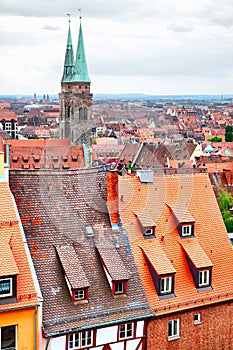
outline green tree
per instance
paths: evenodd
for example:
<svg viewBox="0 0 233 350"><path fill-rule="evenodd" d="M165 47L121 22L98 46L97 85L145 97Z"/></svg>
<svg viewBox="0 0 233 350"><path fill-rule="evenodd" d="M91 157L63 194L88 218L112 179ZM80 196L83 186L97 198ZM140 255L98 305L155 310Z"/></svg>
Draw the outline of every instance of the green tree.
<svg viewBox="0 0 233 350"><path fill-rule="evenodd" d="M209 140L207 141L214 142L222 142L222 138L217 136L215 136L206 140Z"/></svg>
<svg viewBox="0 0 233 350"><path fill-rule="evenodd" d="M233 203L233 198L231 194L227 193L228 192L224 190L223 189L218 197L218 201L219 207L221 211L223 220L225 225L228 232L233 232L233 217L230 211L228 210L232 207Z"/></svg>
<svg viewBox="0 0 233 350"><path fill-rule="evenodd" d="M228 142L232 142L233 140L233 127L230 125L229 125L225 127L225 141Z"/></svg>

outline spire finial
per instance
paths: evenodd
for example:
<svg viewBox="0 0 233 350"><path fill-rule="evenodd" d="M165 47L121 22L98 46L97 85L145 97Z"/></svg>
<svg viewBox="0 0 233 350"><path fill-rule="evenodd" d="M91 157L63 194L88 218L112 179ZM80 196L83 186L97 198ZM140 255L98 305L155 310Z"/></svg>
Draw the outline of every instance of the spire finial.
<svg viewBox="0 0 233 350"><path fill-rule="evenodd" d="M69 18L68 22L70 23L71 22L70 19L71 14L68 13L67 16Z"/></svg>
<svg viewBox="0 0 233 350"><path fill-rule="evenodd" d="M81 12L81 8L78 8L79 13L80 17L79 16L80 20L82 19Z"/></svg>

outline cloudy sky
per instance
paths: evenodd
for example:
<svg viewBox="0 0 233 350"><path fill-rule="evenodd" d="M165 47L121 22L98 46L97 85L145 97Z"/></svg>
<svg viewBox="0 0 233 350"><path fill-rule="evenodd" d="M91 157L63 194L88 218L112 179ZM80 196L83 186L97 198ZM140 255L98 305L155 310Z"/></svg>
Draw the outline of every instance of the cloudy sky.
<svg viewBox="0 0 233 350"><path fill-rule="evenodd" d="M31 1L13 0L0 0L0 94L59 94L65 54L68 25L67 13L71 14L71 27L74 52L76 51L79 23L79 7L82 11L82 25L89 72L92 82L92 93L141 93L158 95L165 94L233 94L233 5L232 0L121 0L114 1L100 0L35 0Z"/></svg>

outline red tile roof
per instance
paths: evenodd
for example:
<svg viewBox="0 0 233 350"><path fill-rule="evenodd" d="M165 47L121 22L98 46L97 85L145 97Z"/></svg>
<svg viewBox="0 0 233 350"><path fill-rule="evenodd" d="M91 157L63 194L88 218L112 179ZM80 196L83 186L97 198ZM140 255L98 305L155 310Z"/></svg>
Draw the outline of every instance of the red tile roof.
<svg viewBox="0 0 233 350"><path fill-rule="evenodd" d="M6 140L5 143L10 145L10 165L11 169L76 169L84 167L84 152L82 146L71 146L69 139L56 140L37 140L32 139L28 140Z"/></svg>

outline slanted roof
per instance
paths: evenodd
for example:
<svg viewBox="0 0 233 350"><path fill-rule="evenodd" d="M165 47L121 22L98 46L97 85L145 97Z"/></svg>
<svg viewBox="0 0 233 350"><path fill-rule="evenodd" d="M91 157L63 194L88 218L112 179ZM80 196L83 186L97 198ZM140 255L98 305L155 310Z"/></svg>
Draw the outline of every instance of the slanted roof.
<svg viewBox="0 0 233 350"><path fill-rule="evenodd" d="M0 248L0 277L15 275L19 273L19 271L14 257L12 253L12 251L10 247L10 242L5 241L7 240L2 239L1 241ZM3 234L2 230L1 229L1 234Z"/></svg>
<svg viewBox="0 0 233 350"><path fill-rule="evenodd" d="M158 239L154 239L149 241L147 240L140 242L139 246L143 251L146 257L150 262L154 269L157 273L159 275L174 274L176 271L160 245Z"/></svg>
<svg viewBox="0 0 233 350"><path fill-rule="evenodd" d="M137 176L133 174L118 177L118 198L119 210L122 226L127 230L134 257L151 307L156 315L162 315L204 305L210 305L216 302L232 300L233 296L232 288L233 282L233 275L228 266L233 266L233 258L232 249L220 211L207 173L186 172L177 168L176 173L171 169L164 170L156 169L153 184L142 184ZM152 276L145 260L145 255L141 248L145 241L152 245L157 239L164 253L176 271L174 289L175 298L161 300L155 291ZM212 289L198 293L184 251L183 244L191 256L197 266L213 266L212 281ZM180 207L185 208L195 222L194 233L195 237L189 238L180 236L177 221L170 208ZM146 240L141 233L141 228L136 217L133 213L141 213L145 211L150 212L156 223L156 237ZM192 246L189 251L186 244L197 237L198 246ZM185 215L181 215L182 220Z"/></svg>
<svg viewBox="0 0 233 350"><path fill-rule="evenodd" d="M207 255L204 250L200 245L197 238L191 238L193 239L189 239L181 241L180 243L184 250L191 260L196 268L198 269L212 267L213 265L212 261L210 259Z"/></svg>
<svg viewBox="0 0 233 350"><path fill-rule="evenodd" d="M117 251L117 249L113 246L105 246L107 245L102 243L100 246L100 244L96 245L96 247L100 255L103 262L104 266L111 277L113 281L122 280L128 280L129 278L129 274L120 256Z"/></svg>
<svg viewBox="0 0 233 350"><path fill-rule="evenodd" d="M57 252L63 268L66 276L72 288L73 289L84 288L89 287L90 284L87 278L83 268L80 262L73 246L71 245L62 245L64 246L56 247Z"/></svg>

